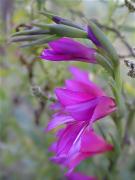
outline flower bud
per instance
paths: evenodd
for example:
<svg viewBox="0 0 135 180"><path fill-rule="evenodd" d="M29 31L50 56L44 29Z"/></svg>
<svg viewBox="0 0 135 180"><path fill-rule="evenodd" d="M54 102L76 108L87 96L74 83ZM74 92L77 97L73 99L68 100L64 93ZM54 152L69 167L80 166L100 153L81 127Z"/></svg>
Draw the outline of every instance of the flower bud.
<svg viewBox="0 0 135 180"><path fill-rule="evenodd" d="M63 18L60 17L50 13L46 12L41 12L42 15L44 15L53 21L57 24L62 24L73 27L83 30L84 29L80 26L67 19Z"/></svg>
<svg viewBox="0 0 135 180"><path fill-rule="evenodd" d="M76 27L73 27L61 24L34 24L34 25L39 27L44 30L49 30L50 34L55 34L59 36L60 37L65 37L80 38L87 38L87 32L83 30L75 28Z"/></svg>
<svg viewBox="0 0 135 180"><path fill-rule="evenodd" d="M90 21L88 27L88 36L93 43L97 46L106 50L111 59L113 64L115 65L113 66L117 65L119 61L118 60L118 56L116 51L109 40L108 39L105 35L96 24Z"/></svg>

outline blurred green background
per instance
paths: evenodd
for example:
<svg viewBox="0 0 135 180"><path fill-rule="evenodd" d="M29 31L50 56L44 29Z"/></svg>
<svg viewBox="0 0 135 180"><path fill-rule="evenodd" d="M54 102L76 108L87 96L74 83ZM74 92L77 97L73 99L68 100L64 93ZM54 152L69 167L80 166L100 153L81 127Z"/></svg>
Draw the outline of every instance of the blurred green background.
<svg viewBox="0 0 135 180"><path fill-rule="evenodd" d="M70 76L67 69L70 64L75 65L91 71L93 79L103 87L110 95L110 90L106 84L107 76L103 69L98 66L94 66L90 64L80 63L70 63L60 62L62 63L44 62L38 58L41 52L46 46L28 48L24 49L19 48L19 44L11 44L9 39L11 35L17 28L21 29L21 25L30 25L30 22L36 19L46 23L50 23L50 20L39 14L40 10L46 9L61 17L68 18L84 25L86 22L85 17L88 19L95 19L102 24L109 27L114 27L120 31L131 47L135 46L135 14L129 11L128 7L124 6L124 1L106 0L0 0L0 11L1 15L0 24L1 29L0 42L0 180L31 180L58 180L62 179L65 171L49 161L51 155L48 150L48 148L53 140L53 133L45 134L44 129L53 112L49 108L50 102L41 100L37 94L40 90L45 95L53 96L53 91L54 87L62 85L65 79ZM122 75L127 96L129 100L135 98L135 80L128 76L127 75L128 69L123 62L124 58L133 60L134 58L127 47L115 33L106 29L105 31L107 35L111 40L120 56ZM135 180L135 123L131 130L131 139L132 143L130 147L123 152L118 163L119 172L115 179L121 180ZM91 175L97 174L99 177L106 172L108 163L107 158L101 156L86 160L77 169ZM104 131L106 128L106 135L115 133L114 125L108 117L104 122L99 123L99 126L102 126ZM83 43L88 43L87 41Z"/></svg>

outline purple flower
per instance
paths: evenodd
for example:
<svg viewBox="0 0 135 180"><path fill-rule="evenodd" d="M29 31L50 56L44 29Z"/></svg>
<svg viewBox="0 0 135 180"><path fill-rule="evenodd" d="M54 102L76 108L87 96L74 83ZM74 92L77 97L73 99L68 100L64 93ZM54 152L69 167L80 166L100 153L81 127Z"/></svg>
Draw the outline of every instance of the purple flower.
<svg viewBox="0 0 135 180"><path fill-rule="evenodd" d="M65 179L70 180L97 180L97 178L85 175L79 172L76 172L72 173L66 175L67 178Z"/></svg>
<svg viewBox="0 0 135 180"><path fill-rule="evenodd" d="M48 125L47 130L48 131L62 125L66 125L63 129L59 130L57 134L57 140L50 149L50 150L54 151L56 155L52 159L53 161L66 167L71 171L83 160L89 157L112 150L113 146L106 142L103 138L96 134L92 126L93 122L106 116L113 112L116 108L115 101L110 97L106 96L105 92L93 82L89 80L88 73L77 68L73 67L70 70L74 77L74 78L70 80L66 80L65 84L65 88L56 88L55 92L58 99L58 102L57 102L51 106L56 112L53 116L52 121L50 121Z"/></svg>
<svg viewBox="0 0 135 180"><path fill-rule="evenodd" d="M73 79L66 80L65 83L65 87L63 88L56 88L55 92L58 99L58 102L54 105L53 106L54 109L59 109L60 112L69 116L78 121L84 121L88 123L91 123L106 116L116 110L116 107L114 99L106 95L104 91L98 86L96 84L89 80L88 73L77 68L72 67L70 70L74 77ZM61 117L62 115L57 114L55 118L53 119L52 123L49 124L48 129L50 129L51 124L55 123L53 122L55 121L60 123L59 117L60 115L61 122L63 121Z"/></svg>
<svg viewBox="0 0 135 180"><path fill-rule="evenodd" d="M40 57L45 60L58 61L66 61L64 60L71 61L81 61L91 63L96 63L95 54L96 50L92 48L87 47L87 46L80 43L70 38L65 38L65 37L51 42L49 43L50 49L44 49Z"/></svg>

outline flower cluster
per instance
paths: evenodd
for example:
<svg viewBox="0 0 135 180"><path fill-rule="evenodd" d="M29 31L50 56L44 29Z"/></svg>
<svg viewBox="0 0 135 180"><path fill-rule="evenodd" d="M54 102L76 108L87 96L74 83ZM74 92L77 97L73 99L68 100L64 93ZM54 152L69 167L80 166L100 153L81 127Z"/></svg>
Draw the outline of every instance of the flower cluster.
<svg viewBox="0 0 135 180"><path fill-rule="evenodd" d="M113 146L107 142L99 135L95 131L93 127L93 123L102 118L108 115L117 109L113 98L107 96L104 91L93 82L89 80L89 74L86 72L74 67L70 67L70 71L74 77L65 81L65 86L62 88L56 88L55 93L57 97L57 101L50 107L57 112L53 116L52 121L50 121L46 130L49 131L55 128L64 124L64 127L58 130L56 134L57 140L51 147L50 150L54 152L55 156L51 159L55 162L63 166L68 168L70 173L71 173L78 164L83 160L89 157L112 150ZM68 179L73 179L72 177Z"/></svg>
<svg viewBox="0 0 135 180"><path fill-rule="evenodd" d="M111 113L116 110L116 106L115 101L112 97L107 96L104 91L89 79L88 73L75 67L71 67L70 71L74 77L65 81L65 86L62 88L56 88L55 93L57 98L57 102L52 105L52 109L57 112L53 116L52 121L50 121L46 130L49 131L60 126L56 134L56 140L50 148L50 149L55 155L51 160L56 163L60 164L62 167L66 167L68 170L67 176L66 176L68 180L73 180L77 179L82 180L91 180L96 178L86 176L82 174L73 172L74 168L82 161L89 157L93 157L93 156L113 150L113 145L109 144L106 140L95 132L93 124L97 121ZM54 40L48 43L49 48L42 51L40 58L44 60L57 61L79 61L96 64L100 64L112 77L117 79L117 73L115 78L113 68L118 66L118 59L117 54L111 43L109 41L99 28L92 22L87 26L87 30L83 31L87 34L80 32L84 29L79 27L71 22L59 17L54 17L49 15L55 23L60 24L68 25L68 29L64 30L64 26L59 26L59 28L63 28L63 33L61 30L57 33L61 32L62 37ZM83 44L71 38L74 36L79 38L80 34L85 37L85 36L92 41L95 46L91 47ZM79 28L74 35L74 28ZM72 26L72 34L70 31Z"/></svg>
<svg viewBox="0 0 135 180"><path fill-rule="evenodd" d="M116 110L116 103L121 113L122 108L121 99L121 91L122 85L120 75L118 55L113 46L106 36L94 22L89 21L87 26L83 27L71 21L46 12L41 13L46 16L57 24L38 24L34 23L34 27L32 29L16 33L12 35L12 42L26 41L31 42L22 46L22 47L26 47L48 43L49 48L43 50L40 56L41 59L53 61L79 61L101 65L106 71L110 77L110 83L115 100L111 97L107 96L103 90L89 79L88 73L77 68L73 67L69 68L74 78L65 81L65 86L62 88L56 88L55 93L58 100L51 107L55 112L51 121L50 121L46 130L49 131L60 126L56 134L56 142L49 149L54 152L55 156L51 160L68 169L67 180L95 180L95 178L86 176L79 173L74 173L74 169L80 162L89 157L102 153L113 150L113 145L109 144L106 140L95 132L93 124L97 121ZM83 44L71 38L81 38L90 40L94 45L91 47Z"/></svg>

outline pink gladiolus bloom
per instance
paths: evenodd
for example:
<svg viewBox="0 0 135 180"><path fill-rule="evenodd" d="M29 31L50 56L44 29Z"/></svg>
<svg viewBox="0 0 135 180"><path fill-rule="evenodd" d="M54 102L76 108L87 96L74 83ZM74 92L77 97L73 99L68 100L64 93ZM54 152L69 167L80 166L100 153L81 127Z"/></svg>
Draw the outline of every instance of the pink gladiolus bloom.
<svg viewBox="0 0 135 180"><path fill-rule="evenodd" d="M64 37L57 40L55 40L49 43L49 45L51 49L47 49L43 50L43 51L40 57L45 60L58 61L81 61L91 63L96 63L95 54L96 50L92 48L90 48L85 45L81 44L81 43L74 40L73 39Z"/></svg>
<svg viewBox="0 0 135 180"><path fill-rule="evenodd" d="M56 156L52 158L53 161L66 167L71 171L83 160L89 157L102 153L112 150L113 146L108 143L101 137L94 132L92 125L95 121L108 115L113 112L116 108L115 102L112 98L107 96L103 90L94 83L89 80L88 73L77 68L73 67L70 70L74 77L72 80L67 80L66 83L65 88L57 88L55 92L59 101L52 105L52 108L57 111L54 115L52 121L48 125L47 129L48 131L57 127L61 125L67 125L63 129L59 130L57 134L57 141L51 148L52 151L55 152Z"/></svg>
<svg viewBox="0 0 135 180"><path fill-rule="evenodd" d="M97 180L97 178L85 175L79 172L76 172L72 173L66 175L67 178L65 179L70 180Z"/></svg>
<svg viewBox="0 0 135 180"><path fill-rule="evenodd" d="M90 124L97 120L102 118L108 115L114 111L116 110L116 105L114 99L106 95L104 91L101 88L91 81L89 79L88 73L77 68L74 67L70 68L70 70L74 77L75 78L68 80L66 80L64 88L56 88L55 92L58 99L58 102L52 105L52 108L58 110L56 111L60 111L53 116L53 120L49 123L48 127L48 131L55 127L64 123L67 123L75 121L82 121L86 123L86 124Z"/></svg>

